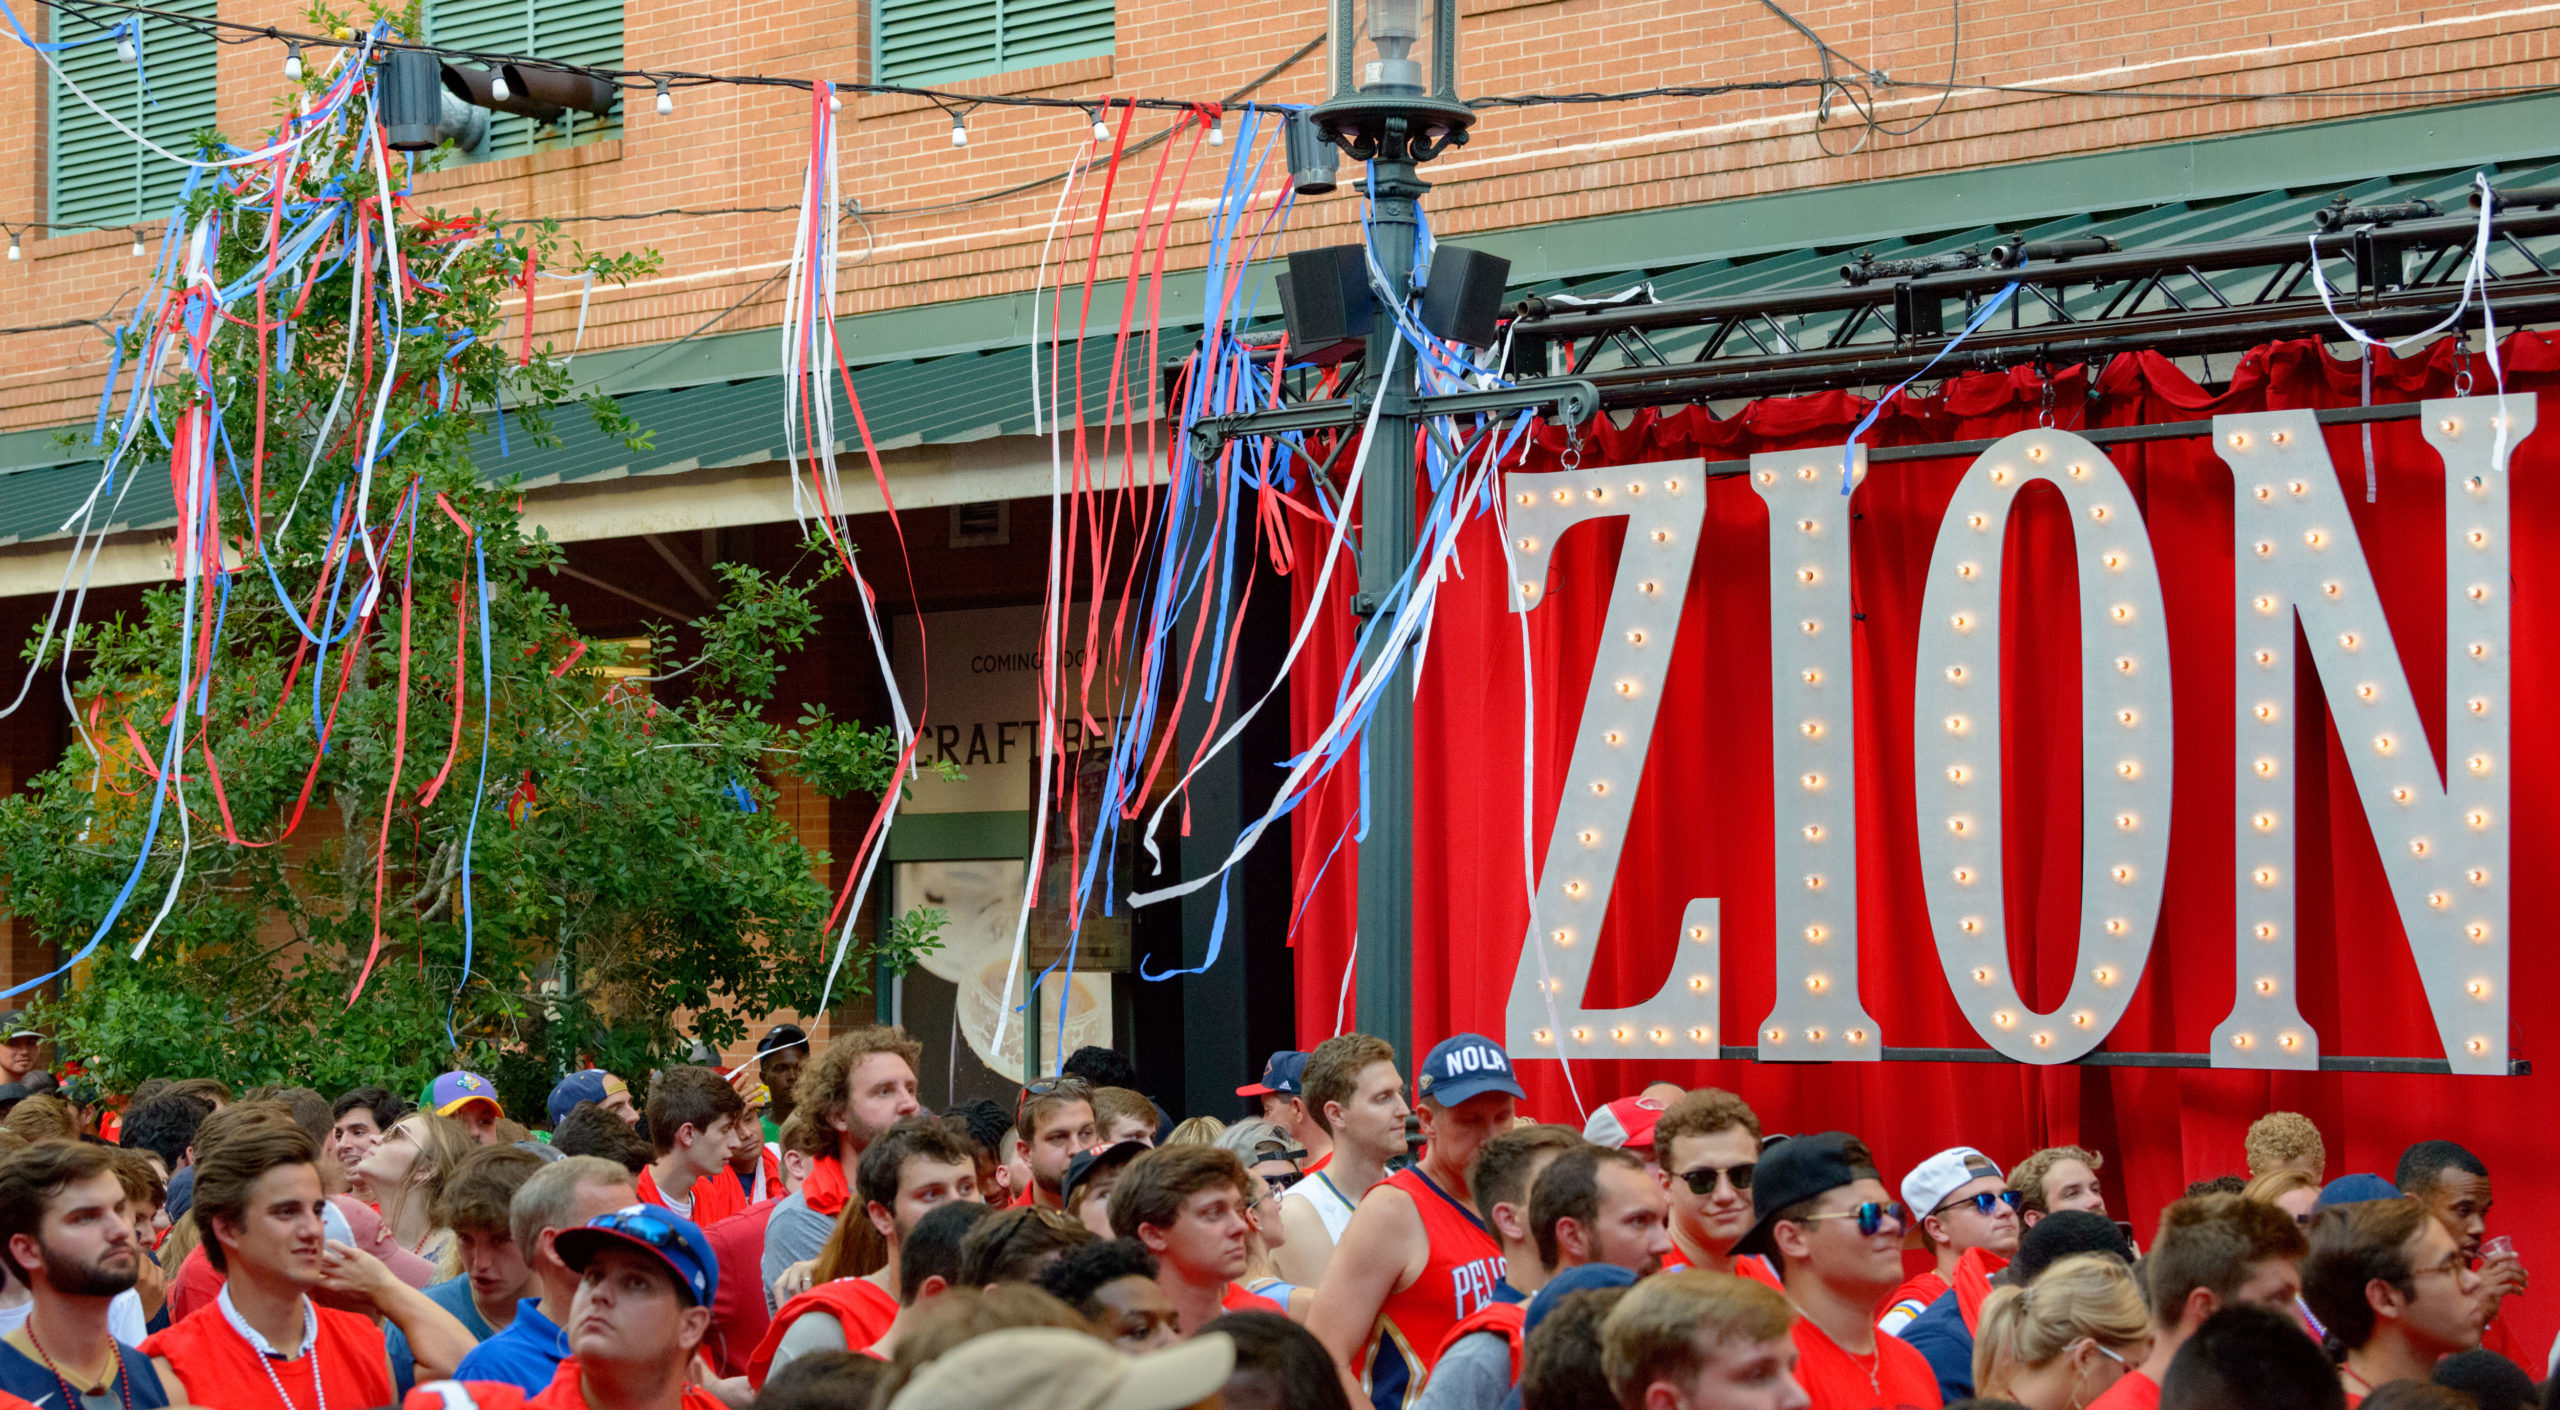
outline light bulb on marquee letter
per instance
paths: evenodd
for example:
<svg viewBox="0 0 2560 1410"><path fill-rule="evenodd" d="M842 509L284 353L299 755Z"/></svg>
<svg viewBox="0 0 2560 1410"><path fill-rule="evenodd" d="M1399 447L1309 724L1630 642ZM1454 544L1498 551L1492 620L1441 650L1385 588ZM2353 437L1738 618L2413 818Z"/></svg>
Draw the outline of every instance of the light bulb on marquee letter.
<svg viewBox="0 0 2560 1410"><path fill-rule="evenodd" d="M2510 451L2535 429L2533 397L2432 400L2421 410L2422 431L2443 460L2445 757L2452 766L2441 772L2348 505L2311 412L2285 412L2216 417L2235 485L2235 552L2235 669L2279 693L2293 689L2297 617L2331 718L2371 742L2343 752L2453 1072L2506 1073L2508 868L2509 758L2509 593L2482 589L2508 581L2509 480L2495 417L2505 416L2504 446ZM2234 867L2239 985L2212 1047L2217 1066L2314 1069L2319 1039L2294 1005L2295 829L2259 824L2257 818L2283 819L2295 802L2290 772L2299 721L2251 711L2245 693L2235 720ZM2275 1045L2242 1042L2254 1034L2285 1034Z"/></svg>
<svg viewBox="0 0 2560 1410"><path fill-rule="evenodd" d="M1676 1056L1715 1057L1721 920L1715 898L1692 899L1681 916L1677 960L1655 997L1627 1008L1602 1010L1587 1008L1583 998L1599 951L1621 855L1678 635L1682 608L1704 520L1703 462L1687 461L1512 475L1507 529L1514 551L1515 613L1541 608L1553 552L1576 525L1614 518L1628 519L1567 774L1539 870L1538 890L1510 987L1504 1045L1517 1056L1613 1057L1641 1031Z"/></svg>
<svg viewBox="0 0 2560 1410"><path fill-rule="evenodd" d="M1838 491L1839 450L1763 453L1752 457L1751 487L1766 502L1771 526L1794 524L1800 532L1772 537L1770 547L1772 751L1775 779L1856 778L1855 729L1803 729L1799 725L1850 713L1855 645L1850 594L1850 500ZM1804 1033L1806 1042L1760 1047L1760 1061L1880 1061L1882 1043L1818 1036L1874 1033L1879 1026L1861 1005L1857 983L1857 789L1776 788L1773 838L1775 1001L1760 1030ZM1799 619L1838 628L1813 632L1780 629L1780 623ZM1791 878L1837 877L1836 885L1788 885ZM1851 462L1854 477L1867 473L1863 447Z"/></svg>
<svg viewBox="0 0 2560 1410"><path fill-rule="evenodd" d="M2096 446L2069 431L2036 429L2005 437L1976 461L1960 483L1942 521L1921 611L1914 707L1915 801L1921 818L1956 815L1963 826L1919 829L1923 882L1941 963L1960 1008L1992 1048L2021 1063L2052 1064L2077 1060L2099 1045L2125 1013L2134 986L2112 984L2115 974L2141 974L2156 930L2168 849L2172 776L2170 664L2158 567L2138 505L2121 475ZM1981 898L2002 896L2001 540L2018 492L2038 479L2058 489L2072 512L2080 619L2082 852L2079 930L2065 1025L2020 1021L2027 1006L2008 976L2008 944L2002 912ZM1963 731L1938 728L1941 718L1968 721Z"/></svg>

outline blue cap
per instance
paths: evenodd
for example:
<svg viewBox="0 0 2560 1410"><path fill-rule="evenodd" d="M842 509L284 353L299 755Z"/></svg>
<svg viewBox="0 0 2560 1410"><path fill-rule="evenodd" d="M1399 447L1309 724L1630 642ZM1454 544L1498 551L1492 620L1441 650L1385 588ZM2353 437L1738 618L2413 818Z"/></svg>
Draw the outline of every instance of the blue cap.
<svg viewBox="0 0 2560 1410"><path fill-rule="evenodd" d="M1281 1050L1270 1054L1259 1082L1236 1088L1236 1096L1252 1097L1270 1094L1299 1095L1303 1089L1303 1075L1307 1060L1305 1051Z"/></svg>
<svg viewBox="0 0 2560 1410"><path fill-rule="evenodd" d="M2329 1183L2320 1193L2315 1207L2321 1207L2401 1197L2402 1192L2388 1180L2374 1174L2360 1173L2343 1176Z"/></svg>
<svg viewBox="0 0 2560 1410"><path fill-rule="evenodd" d="M1462 1032L1441 1042L1430 1051L1417 1078L1417 1095L1450 1107L1487 1092L1502 1092L1525 1100L1526 1094L1517 1082L1503 1047L1480 1035Z"/></svg>
<svg viewBox="0 0 2560 1410"><path fill-rule="evenodd" d="M703 1232L694 1223L658 1205L634 1204L596 1218L584 1226L559 1231L555 1237L555 1252L570 1269L582 1272L598 1251L611 1247L630 1248L652 1256L664 1264L696 1306L709 1307L717 1293L718 1262Z"/></svg>
<svg viewBox="0 0 2560 1410"><path fill-rule="evenodd" d="M556 1126L580 1102L589 1101L601 1104L614 1092L629 1090L621 1078L597 1069L585 1069L567 1075L552 1089L547 1099L547 1109L551 1122Z"/></svg>
<svg viewBox="0 0 2560 1410"><path fill-rule="evenodd" d="M486 1102L494 1115L503 1115L503 1109L488 1078L462 1069L442 1074L434 1079L422 1104L437 1114L451 1116L473 1102Z"/></svg>
<svg viewBox="0 0 2560 1410"><path fill-rule="evenodd" d="M1523 1334L1534 1331L1540 1322L1570 1293L1601 1289L1630 1287L1638 1280L1630 1269L1614 1263L1592 1263L1568 1268L1551 1279L1533 1296L1525 1310Z"/></svg>

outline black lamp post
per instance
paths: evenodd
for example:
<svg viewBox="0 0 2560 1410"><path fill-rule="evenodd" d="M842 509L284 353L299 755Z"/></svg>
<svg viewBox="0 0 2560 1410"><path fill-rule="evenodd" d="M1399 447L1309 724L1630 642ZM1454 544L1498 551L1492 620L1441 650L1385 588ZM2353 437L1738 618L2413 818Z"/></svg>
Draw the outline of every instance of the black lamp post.
<svg viewBox="0 0 2560 1410"><path fill-rule="evenodd" d="M1418 201L1431 188L1417 175L1420 164L1465 141L1476 115L1456 95L1458 0L1432 0L1428 36L1429 74L1412 52L1425 37L1423 0L1366 0L1366 31L1357 23L1358 0L1331 0L1328 55L1329 97L1309 115L1316 127L1354 160L1373 164L1369 181L1376 258L1390 304L1376 321L1361 391L1381 401L1362 492L1361 583L1354 610L1372 615L1410 565L1415 549L1415 434L1419 409L1417 359L1385 353L1398 336L1391 313L1406 303L1419 233ZM1371 818L1358 858L1357 1022L1361 1030L1388 1040L1410 1067L1420 1058L1412 1049L1413 674L1409 660L1385 683L1367 730ZM1363 66L1356 62L1364 33L1377 58ZM1387 632L1372 632L1372 660Z"/></svg>

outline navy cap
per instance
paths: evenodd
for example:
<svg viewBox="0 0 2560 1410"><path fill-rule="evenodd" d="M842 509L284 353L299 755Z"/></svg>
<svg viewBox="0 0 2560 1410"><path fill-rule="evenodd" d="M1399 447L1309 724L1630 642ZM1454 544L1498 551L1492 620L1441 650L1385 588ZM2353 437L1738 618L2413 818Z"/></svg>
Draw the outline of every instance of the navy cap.
<svg viewBox="0 0 2560 1410"><path fill-rule="evenodd" d="M2402 1192L2388 1180L2374 1174L2358 1173L2343 1176L2325 1186L2316 1200L2316 1207L2321 1207L2401 1197Z"/></svg>
<svg viewBox="0 0 2560 1410"><path fill-rule="evenodd" d="M1123 1167L1152 1148L1146 1141L1126 1140L1108 1146L1076 1153L1070 1160L1061 1182L1061 1204L1071 1203L1076 1192L1096 1170Z"/></svg>
<svg viewBox="0 0 2560 1410"><path fill-rule="evenodd" d="M1305 1051L1281 1050L1272 1053L1267 1060L1260 1081L1236 1089L1236 1096L1252 1097L1270 1094L1299 1095L1303 1089L1303 1075L1307 1060Z"/></svg>
<svg viewBox="0 0 2560 1410"><path fill-rule="evenodd" d="M579 1102L589 1101L601 1104L615 1091L628 1091L627 1085L620 1078L597 1069L587 1069L571 1073L556 1084L548 1096L546 1106L553 1126L559 1124Z"/></svg>
<svg viewBox="0 0 2560 1410"><path fill-rule="evenodd" d="M718 1262L700 1227L662 1207L645 1203L632 1205L598 1217L583 1226L561 1230L555 1235L555 1252L570 1269L582 1272L599 1250L618 1246L643 1252L663 1263L696 1306L709 1307L717 1293Z"/></svg>
<svg viewBox="0 0 2560 1410"><path fill-rule="evenodd" d="M1489 1092L1502 1092L1525 1100L1526 1094L1517 1082L1504 1048L1479 1034L1460 1033L1442 1041L1430 1051L1417 1078L1417 1096L1435 1101L1445 1108Z"/></svg>
<svg viewBox="0 0 2560 1410"><path fill-rule="evenodd" d="M1635 1274L1621 1265L1610 1263L1595 1263L1574 1266L1555 1275L1533 1296L1524 1311L1523 1335L1532 1332L1556 1308L1564 1297L1577 1292L1629 1287L1638 1281Z"/></svg>

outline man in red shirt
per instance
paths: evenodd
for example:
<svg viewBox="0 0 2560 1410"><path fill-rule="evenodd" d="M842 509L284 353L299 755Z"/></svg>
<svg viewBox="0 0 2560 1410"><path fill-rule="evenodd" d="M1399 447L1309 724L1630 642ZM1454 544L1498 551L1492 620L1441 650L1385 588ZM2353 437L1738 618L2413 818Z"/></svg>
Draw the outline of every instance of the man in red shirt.
<svg viewBox="0 0 2560 1410"><path fill-rule="evenodd" d="M817 1284L778 1310L748 1366L749 1380L760 1389L772 1369L815 1351L865 1351L894 1323L900 1308L904 1245L923 1217L947 1202L979 1202L974 1151L936 1118L919 1116L898 1123L867 1147L856 1169L863 1214L885 1242L886 1260L877 1271Z"/></svg>
<svg viewBox="0 0 2560 1410"><path fill-rule="evenodd" d="M717 1070L705 1067L675 1066L660 1072L652 1082L646 1107L647 1123L657 1158L637 1176L640 1199L686 1217L698 1227L707 1228L745 1209L744 1193L725 1170L731 1155L751 1128L743 1100Z"/></svg>
<svg viewBox="0 0 2560 1410"><path fill-rule="evenodd" d="M557 1256L580 1276L567 1329L572 1354L549 1387L528 1403L530 1410L722 1410L722 1402L690 1381L689 1370L708 1331L718 1275L716 1261L700 1228L662 1208L636 1204L553 1236Z"/></svg>
<svg viewBox="0 0 2560 1410"><path fill-rule="evenodd" d="M390 1274L380 1261L347 1245L326 1243L316 1140L297 1125L280 1120L250 1123L201 1153L193 1213L208 1236L202 1247L226 1283L214 1300L143 1344L172 1402L249 1405L280 1402L289 1410L389 1404L395 1387L383 1334L368 1317L316 1305L308 1294L319 1287L364 1298L404 1330L422 1374L448 1373L472 1347L472 1337L450 1313Z"/></svg>
<svg viewBox="0 0 2560 1410"><path fill-rule="evenodd" d="M1218 1146L1180 1145L1151 1150L1132 1161L1112 1190L1108 1207L1115 1237L1136 1239L1159 1261L1158 1283L1176 1310L1179 1332L1185 1339L1225 1311L1285 1311L1278 1305L1246 1291L1234 1281L1242 1276L1249 1260L1247 1208L1251 1200L1248 1174L1235 1154Z"/></svg>
<svg viewBox="0 0 2560 1410"><path fill-rule="evenodd" d="M1739 1097L1721 1089L1703 1088L1678 1096L1658 1119L1654 1133L1669 1198L1672 1251L1664 1260L1664 1272L1692 1269L1751 1277L1774 1289L1778 1286L1775 1272L1762 1257L1734 1257L1733 1247L1754 1224L1751 1190L1759 1156L1762 1129L1754 1111Z"/></svg>
<svg viewBox="0 0 2560 1410"><path fill-rule="evenodd" d="M1500 1246L1469 1204L1468 1172L1488 1139L1513 1127L1516 1101L1523 1096L1503 1048L1481 1035L1458 1034L1432 1049L1417 1080L1419 1117L1427 1145L1418 1164L1389 1176L1363 1198L1332 1255L1306 1325L1332 1353L1349 1389L1380 1410L1400 1410L1423 1386L1439 1348L1457 1325L1493 1299L1503 1279Z"/></svg>
<svg viewBox="0 0 2560 1410"><path fill-rule="evenodd" d="M1092 1149L1099 1143L1091 1087L1081 1079L1069 1075L1028 1088L1011 1138L1032 1179L1016 1204L1029 1207L1062 1208L1065 1170L1077 1153Z"/></svg>
<svg viewBox="0 0 2560 1410"><path fill-rule="evenodd" d="M2018 1194L2008 1189L1998 1165L1973 1147L1956 1147L1937 1153L1913 1168L1901 1182L1902 1201L1915 1219L1918 1244L1933 1253L1934 1266L1907 1279L1889 1294L1879 1329L1896 1335L1933 1302L1952 1289L1963 1289L1967 1327L1975 1325L1975 1311L1990 1292L1988 1278L2016 1254L2021 1228L2017 1214Z"/></svg>
<svg viewBox="0 0 2560 1410"><path fill-rule="evenodd" d="M1878 1332L1876 1319L1885 1297L1902 1279L1901 1251L1908 1215L1901 1203L1891 1200L1865 1144L1847 1133L1834 1131L1793 1138L1769 1150L1753 1176L1755 1225L1735 1247L1738 1253L1769 1253L1778 1265L1786 1296L1800 1314L1791 1332L1800 1357L1797 1372L1815 1410L1935 1410L1943 1401L1928 1362L1904 1341Z"/></svg>
<svg viewBox="0 0 2560 1410"><path fill-rule="evenodd" d="M2296 1222L2276 1206L2229 1193L2185 1198L2166 1208L2142 1270L2152 1311L2153 1339L2147 1357L2093 1402L2089 1410L2157 1410L2162 1382L2173 1359L2207 1319L2227 1305L2254 1304L2290 1315L2301 1290L2299 1264L2309 1247Z"/></svg>

